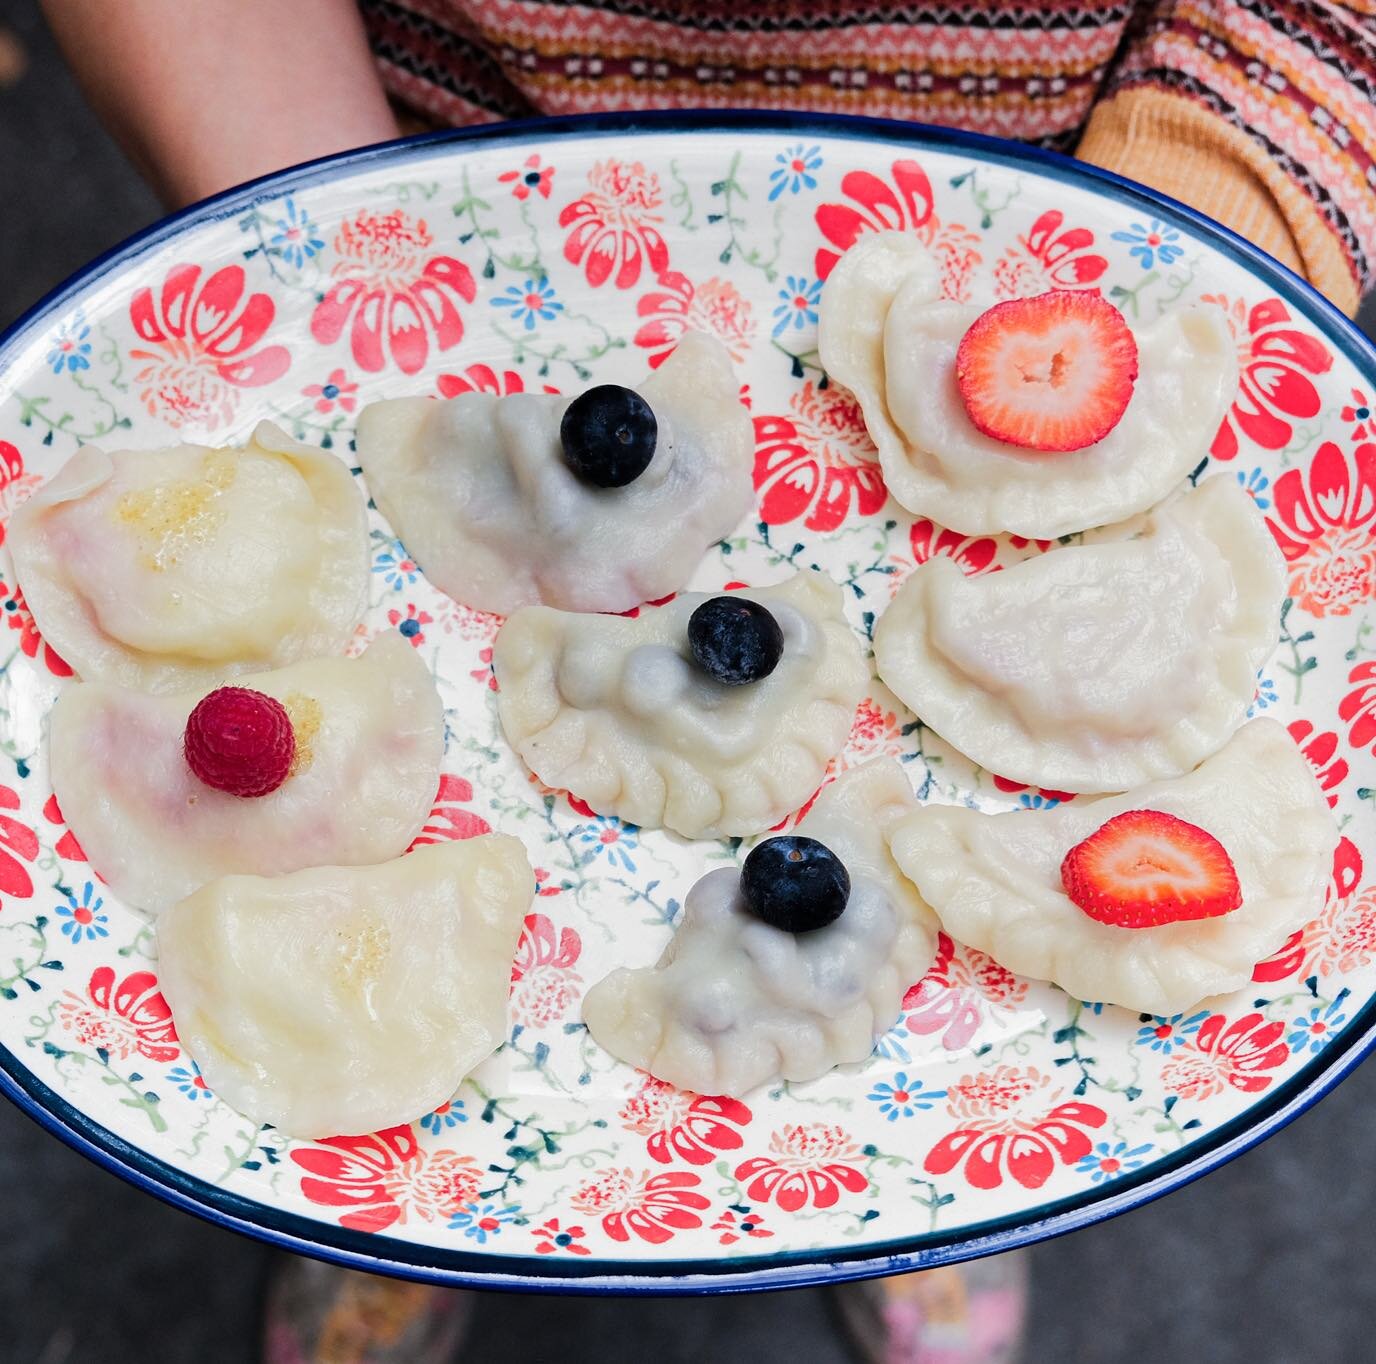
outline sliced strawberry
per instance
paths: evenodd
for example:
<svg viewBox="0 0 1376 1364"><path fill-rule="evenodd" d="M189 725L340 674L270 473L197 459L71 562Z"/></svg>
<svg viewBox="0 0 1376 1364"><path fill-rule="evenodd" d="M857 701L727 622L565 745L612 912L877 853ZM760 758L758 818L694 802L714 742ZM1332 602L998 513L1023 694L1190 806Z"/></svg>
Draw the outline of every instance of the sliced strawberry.
<svg viewBox="0 0 1376 1364"><path fill-rule="evenodd" d="M1166 813L1153 810L1133 810L1111 818L1066 854L1061 867L1062 884L1069 898L1093 920L1120 927L1141 928L1224 915L1240 907L1241 891L1234 865L1222 844L1206 830Z"/></svg>
<svg viewBox="0 0 1376 1364"><path fill-rule="evenodd" d="M1017 447L1048 452L1075 451L1103 439L1119 422L1129 402L1138 373L1137 345L1119 310L1098 295L1080 291L1054 291L1039 296L1003 302L983 313L963 336L956 356L956 376L960 395L973 425L987 436Z"/></svg>

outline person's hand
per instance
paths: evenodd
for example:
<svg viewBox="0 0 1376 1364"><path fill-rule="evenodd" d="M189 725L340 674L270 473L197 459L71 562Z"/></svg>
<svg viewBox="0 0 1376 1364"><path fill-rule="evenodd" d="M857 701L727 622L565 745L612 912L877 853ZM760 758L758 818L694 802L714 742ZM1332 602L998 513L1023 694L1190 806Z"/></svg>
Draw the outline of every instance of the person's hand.
<svg viewBox="0 0 1376 1364"><path fill-rule="evenodd" d="M177 207L286 165L398 136L397 126L378 77L353 0L81 0L43 0L48 21L91 102L132 160L168 204Z"/></svg>

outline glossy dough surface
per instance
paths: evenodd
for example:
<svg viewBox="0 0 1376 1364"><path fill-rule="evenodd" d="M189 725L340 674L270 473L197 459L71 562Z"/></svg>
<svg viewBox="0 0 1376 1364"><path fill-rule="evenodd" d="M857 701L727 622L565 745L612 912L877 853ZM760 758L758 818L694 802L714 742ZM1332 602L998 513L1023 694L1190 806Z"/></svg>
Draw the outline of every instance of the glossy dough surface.
<svg viewBox="0 0 1376 1364"><path fill-rule="evenodd" d="M597 488L579 480L563 461L559 425L573 395L468 393L444 402L412 397L371 404L359 415L357 449L373 498L430 579L457 601L502 615L536 602L574 611L620 611L674 592L686 584L710 545L731 532L752 503L753 438L750 416L739 400L738 378L720 341L691 332L638 389L655 413L659 431L655 454L644 474L622 488Z"/></svg>
<svg viewBox="0 0 1376 1364"><path fill-rule="evenodd" d="M1031 538L1052 538L1127 518L1157 503L1202 461L1237 389L1237 358L1224 313L1213 305L1182 309L1135 331L1139 354L1139 377L1121 421L1103 440L1076 452L1049 454L1021 449L981 434L970 422L956 387L954 358L961 339L983 308L941 300L939 272L929 252L908 233L866 234L844 255L826 282L819 319L819 351L827 374L854 392L876 445L888 490L906 508L965 534L1010 532Z"/></svg>
<svg viewBox="0 0 1376 1364"><path fill-rule="evenodd" d="M128 902L155 914L208 882L231 873L277 875L313 865L372 863L400 855L420 830L435 798L444 748L444 711L425 663L398 633L387 631L358 659L320 659L236 681L282 700L292 718L298 748L294 770L281 787L264 797L244 799L207 787L187 767L182 746L187 717L206 689L159 697L96 682L70 687L58 699L51 718L50 757L53 788L65 818L96 871Z"/></svg>
<svg viewBox="0 0 1376 1364"><path fill-rule="evenodd" d="M765 924L749 912L740 893L740 872L728 867L707 873L689 892L675 935L654 967L617 970L587 992L583 1016L594 1039L614 1055L678 1087L700 1093L740 1095L774 1079L805 1082L842 1063L863 1061L898 1014L904 992L929 966L934 946L933 918L890 856L885 837L917 806L905 774L895 759L883 758L849 771L825 788L797 830L826 844L847 865L853 887L842 917L824 928L796 935Z"/></svg>
<svg viewBox="0 0 1376 1364"><path fill-rule="evenodd" d="M585 800L595 810L647 828L666 827L690 839L759 833L802 805L821 783L828 762L843 746L869 677L858 641L844 617L841 590L821 573L803 572L777 586L731 592L762 604L773 613L784 634L784 656L770 676L745 686L726 686L699 670L686 643L689 618L706 594L686 594L632 618L562 613L547 607L528 607L511 616L496 638L493 657L501 722L508 741L542 782Z"/></svg>
<svg viewBox="0 0 1376 1364"><path fill-rule="evenodd" d="M150 451L111 451L85 445L11 518L8 540L19 582L43 638L87 681L103 681L159 693L211 686L234 674L275 667L344 649L367 604L368 555L364 500L345 463L327 452L295 442L272 423L260 422L244 448L214 449L189 444Z"/></svg>
<svg viewBox="0 0 1376 1364"><path fill-rule="evenodd" d="M431 845L379 866L315 868L274 879L235 875L212 883L172 908L159 923L159 978L180 1037L215 1094L252 1119L299 1138L365 1133L413 1121L451 1097L466 1075L504 1040L512 956L534 889L534 874L518 839L492 834L463 841Z"/></svg>
<svg viewBox="0 0 1376 1364"><path fill-rule="evenodd" d="M1033 785L1071 791L1121 791L1154 779L1184 774L1222 746L1243 721L1256 689L1256 674L1275 646L1285 588L1284 562L1253 501L1230 475L1218 475L1148 515L1137 537L1061 548L993 573L969 578L945 555L922 563L904 583L874 630L878 674L916 715L974 762L1003 776Z"/></svg>
<svg viewBox="0 0 1376 1364"><path fill-rule="evenodd" d="M951 936L993 957L1012 972L1056 983L1077 999L1110 1003L1162 1017L1184 1011L1206 997L1244 987L1256 965L1321 909L1339 835L1335 820L1305 758L1278 722L1260 718L1244 726L1225 747L1188 776L1153 783L1123 795L1061 805L1053 810L991 815L960 807L926 806L908 815L891 837L892 854ZM1201 827L1220 840L1235 865L1243 893L1243 905L1223 917L1128 930L1094 921L1071 902L1062 889L1059 866L1068 850L1116 814L1139 809L1161 810Z"/></svg>

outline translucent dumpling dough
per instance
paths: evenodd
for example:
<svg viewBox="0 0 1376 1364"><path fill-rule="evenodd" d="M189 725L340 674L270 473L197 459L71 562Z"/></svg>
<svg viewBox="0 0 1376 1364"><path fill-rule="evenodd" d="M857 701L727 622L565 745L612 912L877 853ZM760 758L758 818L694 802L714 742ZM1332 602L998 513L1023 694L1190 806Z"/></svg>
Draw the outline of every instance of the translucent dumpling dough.
<svg viewBox="0 0 1376 1364"><path fill-rule="evenodd" d="M705 594L684 594L635 618L564 613L547 607L524 608L511 616L497 636L493 656L502 726L512 746L544 784L571 792L598 811L647 828L666 827L688 838L757 834L800 807L822 782L828 762L845 744L856 707L864 695L869 676L858 639L844 617L841 590L824 575L809 570L773 587L732 591L770 610L784 634L783 656L771 675L748 685L725 686L696 667L687 644L688 621Z"/></svg>
<svg viewBox="0 0 1376 1364"><path fill-rule="evenodd" d="M73 686L60 695L51 717L50 756L52 783L64 816L96 870L125 901L155 914L213 879L232 873L279 874L314 865L376 862L400 855L422 827L436 795L444 746L443 709L427 666L399 634L388 631L356 659L320 659L235 681L274 697L286 706L297 739L294 770L277 790L259 798L242 798L208 787L192 773L182 751L187 718L207 688L160 697L95 682Z"/></svg>
<svg viewBox="0 0 1376 1364"><path fill-rule="evenodd" d="M819 320L819 351L828 375L854 392L876 445L888 490L905 507L964 534L1010 532L1031 538L1051 538L1127 518L1159 502L1204 458L1237 389L1236 351L1222 310L1208 305L1178 310L1135 332L1140 368L1132 397L1119 423L1100 442L1071 453L1044 453L1009 445L980 433L970 422L956 385L955 360L959 342L983 309L939 299L939 271L929 252L908 233L865 234L842 258L826 282Z"/></svg>
<svg viewBox="0 0 1376 1364"><path fill-rule="evenodd" d="M83 678L163 693L214 684L233 674L279 666L344 649L367 604L368 557L364 499L345 464L327 452L295 442L270 422L260 422L247 447L216 450L191 444L149 451L111 451L85 445L11 518L8 539L20 585L42 636Z"/></svg>
<svg viewBox="0 0 1376 1364"><path fill-rule="evenodd" d="M1257 672L1275 647L1285 586L1284 562L1251 498L1227 475L1220 474L1151 513L1136 537L1062 548L990 574L966 578L954 561L941 555L921 565L904 583L874 630L879 675L917 716L980 766L1031 785L1074 791L1121 791L1157 778L1182 775L1221 747L1242 723L1255 692Z"/></svg>
<svg viewBox="0 0 1376 1364"><path fill-rule="evenodd" d="M796 832L820 840L844 862L852 881L849 902L840 917L824 928L794 935L756 919L743 901L738 869L723 868L704 875L688 894L675 935L654 967L617 970L587 992L583 1016L594 1039L612 1054L680 1088L710 1095L739 1095L772 1080L806 1081L842 1063L863 1061L899 1013L903 994L931 964L935 923L910 882L901 875L888 850L886 837L917 805L899 762L884 757L847 772L823 790Z"/></svg>
<svg viewBox="0 0 1376 1364"><path fill-rule="evenodd" d="M536 883L521 843L506 835L492 834L468 840L432 845L378 866L314 868L275 879L236 875L213 882L172 908L159 923L159 977L180 1037L215 1094L252 1119L302 1139L365 1133L413 1121L451 1097L467 1074L504 1040L512 956Z"/></svg>
<svg viewBox="0 0 1376 1364"><path fill-rule="evenodd" d="M1336 823L1307 761L1278 722L1261 718L1244 726L1224 748L1188 776L1156 782L1123 795L1061 805L1054 810L991 815L962 807L924 806L902 821L890 838L893 856L952 937L990 955L1012 972L1056 983L1077 999L1115 1004L1163 1017L1186 1010L1204 998L1245 986L1255 966L1321 909L1339 835ZM1160 810L1203 828L1221 842L1236 868L1243 896L1241 907L1220 917L1130 929L1097 922L1071 902L1062 888L1060 868L1066 853L1112 817L1130 810Z"/></svg>
<svg viewBox="0 0 1376 1364"><path fill-rule="evenodd" d="M720 341L689 332L671 355L639 388L658 423L658 441L649 467L626 486L603 488L581 481L563 461L559 424L572 398L553 395L466 393L445 402L406 397L368 405L359 416L357 449L373 498L432 582L461 603L502 615L536 602L574 611L620 611L674 592L686 584L708 547L731 532L752 503L753 438L750 417L739 401L739 381Z"/></svg>

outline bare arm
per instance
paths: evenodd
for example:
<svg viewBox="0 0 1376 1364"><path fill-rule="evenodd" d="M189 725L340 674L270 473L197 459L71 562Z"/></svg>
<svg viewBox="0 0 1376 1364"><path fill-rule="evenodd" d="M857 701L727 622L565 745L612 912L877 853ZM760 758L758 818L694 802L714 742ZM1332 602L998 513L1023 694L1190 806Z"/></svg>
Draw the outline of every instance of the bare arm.
<svg viewBox="0 0 1376 1364"><path fill-rule="evenodd" d="M92 104L135 164L168 204L181 205L288 164L397 136L396 124L383 92L353 0L79 0L43 0L47 20Z"/></svg>

